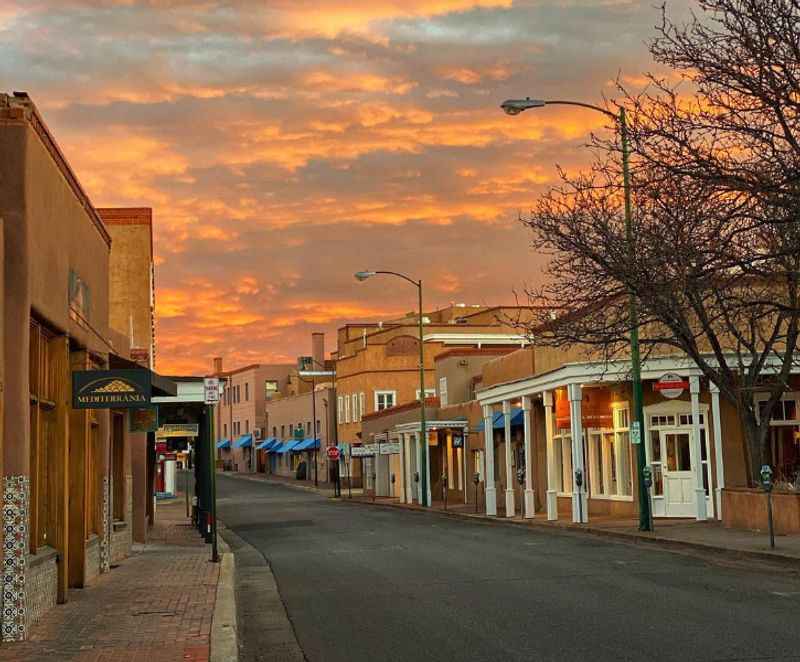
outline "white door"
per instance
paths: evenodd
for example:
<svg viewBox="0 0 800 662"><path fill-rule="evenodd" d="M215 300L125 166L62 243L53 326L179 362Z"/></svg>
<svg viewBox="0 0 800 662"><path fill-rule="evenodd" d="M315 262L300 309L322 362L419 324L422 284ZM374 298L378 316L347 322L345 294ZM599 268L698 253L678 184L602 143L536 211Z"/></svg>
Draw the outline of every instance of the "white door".
<svg viewBox="0 0 800 662"><path fill-rule="evenodd" d="M692 517L696 515L694 478L692 470L690 449L691 443L690 431L679 431L661 430L664 458L663 470L664 482L665 516L670 517Z"/></svg>

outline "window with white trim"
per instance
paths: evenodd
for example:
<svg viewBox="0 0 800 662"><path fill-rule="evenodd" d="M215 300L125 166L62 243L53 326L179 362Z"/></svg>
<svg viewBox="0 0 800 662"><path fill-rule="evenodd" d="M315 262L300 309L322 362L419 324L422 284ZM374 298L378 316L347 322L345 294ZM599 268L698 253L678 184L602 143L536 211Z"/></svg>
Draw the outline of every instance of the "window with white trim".
<svg viewBox="0 0 800 662"><path fill-rule="evenodd" d="M353 422L359 422L363 413L359 411L359 405L358 394L354 393L351 395L352 405Z"/></svg>
<svg viewBox="0 0 800 662"><path fill-rule="evenodd" d="M375 397L375 411L381 411L395 406L396 398L396 391L380 390L381 391L376 390L374 393ZM417 398L418 400L418 393Z"/></svg>
<svg viewBox="0 0 800 662"><path fill-rule="evenodd" d="M436 392L435 388L425 388L425 398L432 398L436 396ZM416 388L415 394L415 398L418 402L420 399L420 390Z"/></svg>
<svg viewBox="0 0 800 662"><path fill-rule="evenodd" d="M337 419L339 423L344 422L344 413L343 396L337 396Z"/></svg>
<svg viewBox="0 0 800 662"><path fill-rule="evenodd" d="M440 405L445 408L448 404L447 377L441 377L439 380L439 393Z"/></svg>
<svg viewBox="0 0 800 662"><path fill-rule="evenodd" d="M588 430L588 439L589 489L593 497L631 497L632 493L631 448L629 432L629 412L626 404L621 404L612 410L612 428L592 429Z"/></svg>
<svg viewBox="0 0 800 662"><path fill-rule="evenodd" d="M557 430L553 438L553 456L555 467L554 475L556 491L561 494L568 495L572 493L572 483L573 485L571 447L572 441L571 434L566 430Z"/></svg>
<svg viewBox="0 0 800 662"><path fill-rule="evenodd" d="M347 394L344 398L344 423L350 423L350 398Z"/></svg>
<svg viewBox="0 0 800 662"><path fill-rule="evenodd" d="M365 393L360 391L359 396L359 408L360 416L362 417L364 416L366 412L365 405L366 404L365 397Z"/></svg>

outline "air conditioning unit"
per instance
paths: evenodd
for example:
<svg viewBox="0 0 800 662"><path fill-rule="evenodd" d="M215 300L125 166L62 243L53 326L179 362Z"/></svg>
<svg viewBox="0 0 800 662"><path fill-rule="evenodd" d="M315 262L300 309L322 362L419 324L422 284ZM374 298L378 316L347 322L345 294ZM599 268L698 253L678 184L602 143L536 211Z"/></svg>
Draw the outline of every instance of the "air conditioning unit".
<svg viewBox="0 0 800 662"><path fill-rule="evenodd" d="M254 439L259 440L262 438L262 429L260 428L254 428L253 431L253 435Z"/></svg>

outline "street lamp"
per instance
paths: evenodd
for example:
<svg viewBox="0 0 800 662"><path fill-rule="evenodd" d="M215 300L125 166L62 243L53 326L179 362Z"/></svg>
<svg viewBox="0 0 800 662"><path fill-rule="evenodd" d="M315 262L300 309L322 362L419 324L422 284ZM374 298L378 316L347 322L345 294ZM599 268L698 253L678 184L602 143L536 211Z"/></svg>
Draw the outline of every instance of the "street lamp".
<svg viewBox="0 0 800 662"><path fill-rule="evenodd" d="M644 478L646 459L643 437L644 422L643 403L643 391L641 379L641 365L638 332L638 306L633 292L629 290L629 311L631 367L633 386L633 424L631 428L631 440L637 444L637 471L639 487L640 514L639 529L643 531L651 531L650 504ZM549 105L566 105L582 107L602 113L613 120L619 126L622 154L623 183L625 207L625 227L629 261L633 259L635 250L631 195L629 156L630 151L625 107L620 107L618 115L596 105L573 101L555 100L538 100L527 97L523 99L510 99L503 102L500 107L506 114L514 116L528 109L540 108Z"/></svg>
<svg viewBox="0 0 800 662"><path fill-rule="evenodd" d="M421 488L421 505L426 506L432 505L428 502L427 469L427 435L425 409L425 381L423 325L422 281L413 279L406 275L391 271L360 271L354 274L355 278L362 282L375 275L391 275L405 280L418 288L419 328L419 355L420 389L420 437L421 441L420 448L419 469Z"/></svg>

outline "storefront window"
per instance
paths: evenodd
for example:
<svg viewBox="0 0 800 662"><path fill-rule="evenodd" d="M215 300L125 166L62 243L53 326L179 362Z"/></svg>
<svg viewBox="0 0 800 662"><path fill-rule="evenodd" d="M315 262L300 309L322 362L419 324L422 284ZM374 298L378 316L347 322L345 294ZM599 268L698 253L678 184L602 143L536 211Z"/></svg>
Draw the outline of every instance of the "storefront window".
<svg viewBox="0 0 800 662"><path fill-rule="evenodd" d="M571 434L561 434L554 437L553 442L554 447L555 479L556 484L555 488L559 493L572 494L572 480Z"/></svg>
<svg viewBox="0 0 800 662"><path fill-rule="evenodd" d="M629 422L629 414L627 408L616 408L612 417L613 428L589 430L588 435L589 440L588 457L590 492L592 496L605 497L630 496L632 492L631 449L628 430Z"/></svg>

